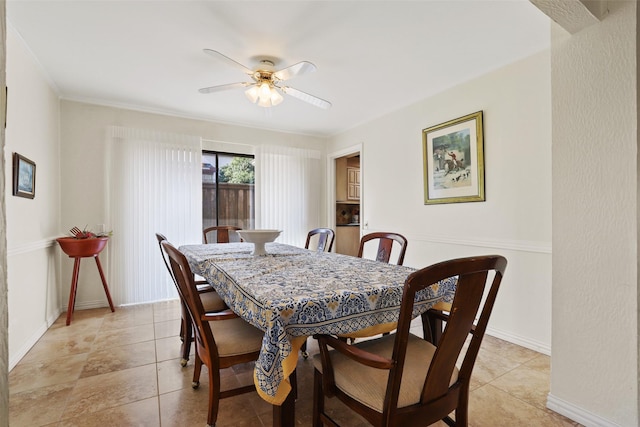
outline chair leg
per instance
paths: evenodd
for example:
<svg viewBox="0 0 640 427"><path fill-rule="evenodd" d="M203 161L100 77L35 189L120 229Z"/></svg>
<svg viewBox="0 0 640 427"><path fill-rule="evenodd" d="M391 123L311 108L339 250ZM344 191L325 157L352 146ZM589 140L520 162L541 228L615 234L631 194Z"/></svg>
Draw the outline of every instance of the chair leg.
<svg viewBox="0 0 640 427"><path fill-rule="evenodd" d="M202 362L198 354L197 350L196 348L195 354L194 367L194 371L192 383L192 388L196 389L197 388L199 387L199 380L201 372Z"/></svg>
<svg viewBox="0 0 640 427"><path fill-rule="evenodd" d="M324 397L322 387L322 376L319 371L314 369L314 381L313 400L313 404L312 427L322 427L321 415L324 411Z"/></svg>
<svg viewBox="0 0 640 427"><path fill-rule="evenodd" d="M304 359L307 359L309 355L308 356L307 347L307 341L305 340L302 345L300 349L302 355Z"/></svg>
<svg viewBox="0 0 640 427"><path fill-rule="evenodd" d="M182 367L186 366L188 362L190 353L191 344L193 340L193 328L188 316L186 308L184 304L182 304L182 313L180 333L181 341L182 341L181 350L182 357L180 363Z"/></svg>
<svg viewBox="0 0 640 427"><path fill-rule="evenodd" d="M193 331L192 326L190 322L185 322L185 336L181 346L182 354L181 364L184 368L187 365L189 358L191 347L193 340Z"/></svg>
<svg viewBox="0 0 640 427"><path fill-rule="evenodd" d="M217 419L218 412L219 406L220 386L220 382L219 371L208 365L209 387L209 394L208 398L209 408L208 412L207 425L211 427L215 426Z"/></svg>
<svg viewBox="0 0 640 427"><path fill-rule="evenodd" d="M468 427L468 394L469 392L468 387L465 391L464 389L460 390L460 395L459 399L458 406L455 411L455 426Z"/></svg>

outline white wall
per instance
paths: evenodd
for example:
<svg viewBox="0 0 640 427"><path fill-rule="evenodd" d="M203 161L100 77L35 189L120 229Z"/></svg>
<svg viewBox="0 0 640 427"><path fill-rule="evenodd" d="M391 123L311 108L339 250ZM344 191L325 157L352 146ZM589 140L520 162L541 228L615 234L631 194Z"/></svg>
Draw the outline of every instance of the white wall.
<svg viewBox="0 0 640 427"><path fill-rule="evenodd" d="M546 353L550 351L551 337L551 119L550 54L546 51L446 91L416 104L333 137L327 150L331 153L358 143L363 143L361 162L363 177L362 223L369 223L364 233L375 231L396 231L409 239L405 265L421 267L446 259L477 254L499 253L507 257L509 264L490 324L489 333ZM486 202L433 205L424 206L422 129L480 110L484 110L484 137Z"/></svg>
<svg viewBox="0 0 640 427"><path fill-rule="evenodd" d="M61 303L57 287L58 278L57 265L58 254L53 239L59 236L60 202L59 113L59 101L29 51L9 26L7 33L7 69L8 105L5 154L5 193L7 218L9 333L9 364L12 368L57 317ZM36 162L35 199L29 199L12 196L12 152L17 152Z"/></svg>
<svg viewBox="0 0 640 427"><path fill-rule="evenodd" d="M552 46L553 125L553 283L553 347L549 407L589 426L639 426L638 403L638 281L638 175L638 7L635 1L609 1L609 14L601 22L570 36L555 28Z"/></svg>
<svg viewBox="0 0 640 427"><path fill-rule="evenodd" d="M203 144L203 149L228 151L251 154L256 146L263 144L313 148L325 153L325 139L316 137L277 132L162 115L69 101L61 101L61 183L62 193L61 224L63 233L74 225L82 227L87 224L90 228L97 224L105 224L109 230L105 192L107 184L106 143L106 131L109 125L115 125L199 136L206 140ZM80 284L75 308L79 309L107 305L97 269L88 263L80 272ZM72 262L62 262L61 269L63 279L61 287L62 295L67 295L69 288L72 271ZM110 245L100 257L105 270L109 271L109 257ZM327 212L323 201L322 212Z"/></svg>

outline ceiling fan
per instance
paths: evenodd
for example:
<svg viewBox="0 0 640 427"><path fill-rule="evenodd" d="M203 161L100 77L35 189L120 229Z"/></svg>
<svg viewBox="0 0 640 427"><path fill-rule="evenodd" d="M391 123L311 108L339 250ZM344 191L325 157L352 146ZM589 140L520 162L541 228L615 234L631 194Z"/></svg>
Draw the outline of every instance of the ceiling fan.
<svg viewBox="0 0 640 427"><path fill-rule="evenodd" d="M214 50L204 48L204 52L239 69L249 76L254 81L231 83L198 89L200 93L205 94L237 88L248 88L244 93L250 101L262 107L271 107L280 104L283 100L281 92L320 108L327 109L333 104L325 100L291 87L282 85L282 83L294 77L316 71L316 66L309 61L302 61L280 70L275 70L273 61L266 59L261 60L254 71L236 61Z"/></svg>

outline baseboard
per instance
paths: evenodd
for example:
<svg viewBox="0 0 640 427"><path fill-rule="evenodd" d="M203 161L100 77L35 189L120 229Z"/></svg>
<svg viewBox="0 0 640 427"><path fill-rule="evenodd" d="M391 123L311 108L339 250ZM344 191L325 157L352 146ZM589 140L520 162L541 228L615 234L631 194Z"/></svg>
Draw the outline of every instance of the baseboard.
<svg viewBox="0 0 640 427"><path fill-rule="evenodd" d="M10 355L9 362L9 366L8 368L10 372L38 341L46 332L51 325L56 321L62 312L59 308L57 311L48 316L44 324L35 331L32 335L23 345L16 353Z"/></svg>
<svg viewBox="0 0 640 427"><path fill-rule="evenodd" d="M486 334L509 342L535 351L550 356L551 352L550 346L547 344L539 342L534 340L495 329L491 328L487 328Z"/></svg>
<svg viewBox="0 0 640 427"><path fill-rule="evenodd" d="M587 427L621 427L620 425L609 420L605 419L586 410L571 403L557 397L549 393L547 397L547 408Z"/></svg>
<svg viewBox="0 0 640 427"><path fill-rule="evenodd" d="M107 300L93 300L95 301L91 301L77 302L74 307L74 311L77 310L82 310L98 308L107 307L109 306ZM63 310L66 311L66 305Z"/></svg>

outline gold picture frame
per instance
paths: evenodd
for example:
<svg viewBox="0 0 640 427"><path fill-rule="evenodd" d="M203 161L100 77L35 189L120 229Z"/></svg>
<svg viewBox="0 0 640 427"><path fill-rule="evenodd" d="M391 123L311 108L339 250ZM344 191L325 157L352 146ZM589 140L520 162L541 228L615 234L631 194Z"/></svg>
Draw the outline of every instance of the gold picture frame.
<svg viewBox="0 0 640 427"><path fill-rule="evenodd" d="M423 130L424 198L425 205L437 204L485 201L484 174L483 133L483 111L479 111Z"/></svg>

